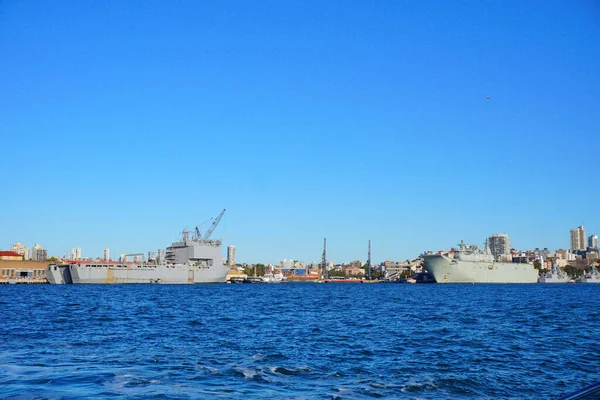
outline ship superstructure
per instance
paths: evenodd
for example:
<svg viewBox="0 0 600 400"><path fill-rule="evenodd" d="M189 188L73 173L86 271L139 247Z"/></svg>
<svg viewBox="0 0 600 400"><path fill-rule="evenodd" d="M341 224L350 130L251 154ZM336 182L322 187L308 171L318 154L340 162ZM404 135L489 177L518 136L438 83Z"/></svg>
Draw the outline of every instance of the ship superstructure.
<svg viewBox="0 0 600 400"><path fill-rule="evenodd" d="M210 235L226 210L223 210L203 238L196 227L196 233L191 239L188 230L183 230L181 241L175 242L166 249L164 261L160 250L156 259L144 261L142 254L127 254L121 262L109 262L76 260L61 264L50 264L46 273L49 283L62 284L150 283L171 284L206 283L220 283L225 282L229 267L222 264L221 251L221 240L210 240ZM129 256L133 256L135 261L127 262Z"/></svg>
<svg viewBox="0 0 600 400"><path fill-rule="evenodd" d="M583 283L600 283L600 275L597 270L597 269L592 266L590 272L581 277L580 282Z"/></svg>
<svg viewBox="0 0 600 400"><path fill-rule="evenodd" d="M437 283L536 283L538 278L538 272L531 263L498 262L490 252L487 243L483 251L475 245L468 245L461 241L457 250L446 253L428 254L424 255L423 267L436 279Z"/></svg>

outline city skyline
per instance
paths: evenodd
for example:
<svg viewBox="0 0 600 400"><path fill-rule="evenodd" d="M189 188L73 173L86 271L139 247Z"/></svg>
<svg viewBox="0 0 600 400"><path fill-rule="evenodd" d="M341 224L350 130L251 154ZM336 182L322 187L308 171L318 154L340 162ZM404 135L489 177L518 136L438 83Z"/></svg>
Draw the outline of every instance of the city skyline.
<svg viewBox="0 0 600 400"><path fill-rule="evenodd" d="M228 4L184 1L176 3L145 3L131 7L117 2L100 7L91 4L10 2L2 5L0 52L11 62L0 63L0 126L4 149L0 169L18 184L3 195L0 240L4 248L19 240L30 246L38 242L52 254L65 255L79 247L84 255L100 257L105 246L115 254L155 251L178 239L183 227L192 228L227 208L227 212L213 236L236 246L239 262L273 262L286 258L320 260L323 237L328 239L327 257L337 260L365 259L370 239L374 259L409 259L427 250L448 249L461 241L481 245L494 232L507 232L514 248L569 248L568 230L583 223L589 233L600 232L597 211L573 193L581 170L597 171L597 162L585 150L599 148L600 53L596 51L600 36L596 7L590 3L470 2L466 4L394 2ZM600 193L593 172L584 194L593 199Z"/></svg>
<svg viewBox="0 0 600 400"><path fill-rule="evenodd" d="M528 247L516 247L511 245L511 240L510 235L494 233L485 239L482 248L487 244L491 252L498 260L500 256L510 254L510 250L523 251L528 251L540 249L550 251L567 251L571 252L579 250L585 250L589 248L597 249L598 241L598 236L593 233L587 236L583 224L578 227L570 229L570 247L563 246L557 247L542 246ZM115 260L110 257L110 248L102 248L102 255L93 255L82 257L82 248L73 248L68 252L62 255L56 254L49 255L46 250L36 243L31 250L24 243L18 242L10 246L10 250L22 254L29 254L30 258L35 259L32 252L37 248L43 250L48 257L55 256L67 259L97 259L105 261L110 260L116 261L121 260L123 253ZM224 253L222 258L225 264L229 265L263 263L276 265L286 260L293 262L299 262L307 264L318 263L317 258L309 258L305 259L290 257L284 257L277 260L271 260L271 258L263 257L259 260L245 261L247 260L236 261L236 246L231 244L224 248ZM375 263L380 263L387 260L402 261L415 259L421 254L427 251L449 251L452 246L445 248L422 250L416 255L406 258L391 258L393 257L382 258ZM341 257L336 259L337 264L349 263L358 260L366 260L366 258L357 257L355 258ZM581 248L572 249L574 237L577 244L582 236L587 239L583 242L588 245ZM473 242L467 242L467 244L480 244ZM331 261L330 257L327 261Z"/></svg>

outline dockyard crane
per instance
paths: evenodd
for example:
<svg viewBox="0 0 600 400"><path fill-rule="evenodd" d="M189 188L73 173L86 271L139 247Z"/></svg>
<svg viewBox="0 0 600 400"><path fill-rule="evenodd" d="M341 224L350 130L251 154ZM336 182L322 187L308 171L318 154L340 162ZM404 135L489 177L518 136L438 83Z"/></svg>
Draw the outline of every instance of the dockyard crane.
<svg viewBox="0 0 600 400"><path fill-rule="evenodd" d="M215 229L219 223L224 214L226 210L227 209L223 209L221 213L216 217L211 226L204 235L203 240L208 240ZM197 233L200 239L200 234L198 230L197 229Z"/></svg>

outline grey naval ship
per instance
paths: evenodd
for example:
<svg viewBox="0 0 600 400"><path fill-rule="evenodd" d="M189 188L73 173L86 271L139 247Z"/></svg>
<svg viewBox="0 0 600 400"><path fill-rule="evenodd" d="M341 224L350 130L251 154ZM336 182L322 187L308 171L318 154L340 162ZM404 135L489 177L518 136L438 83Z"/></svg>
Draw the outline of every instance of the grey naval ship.
<svg viewBox="0 0 600 400"><path fill-rule="evenodd" d="M497 262L491 253L486 241L485 251L480 250L476 245L469 246L461 241L458 250L447 253L425 254L423 265L427 272L435 278L438 283L536 283L538 279L538 273L532 263Z"/></svg>
<svg viewBox="0 0 600 400"><path fill-rule="evenodd" d="M159 249L157 258L152 259L150 252L147 261L143 261L143 254L126 254L120 262L110 262L75 260L62 264L49 264L46 274L49 283L54 284L134 284L147 283L168 284L225 283L229 268L222 263L220 240L210 240L210 235L219 222L225 211L224 209L214 221L210 229L202 236L197 227L195 235L190 238L190 232L184 229L182 233L182 240L174 243L163 252ZM128 257L133 257L134 261L128 262Z"/></svg>
<svg viewBox="0 0 600 400"><path fill-rule="evenodd" d="M538 282L541 283L568 283L570 278L567 274L559 269L553 261L551 271L547 271L540 276Z"/></svg>

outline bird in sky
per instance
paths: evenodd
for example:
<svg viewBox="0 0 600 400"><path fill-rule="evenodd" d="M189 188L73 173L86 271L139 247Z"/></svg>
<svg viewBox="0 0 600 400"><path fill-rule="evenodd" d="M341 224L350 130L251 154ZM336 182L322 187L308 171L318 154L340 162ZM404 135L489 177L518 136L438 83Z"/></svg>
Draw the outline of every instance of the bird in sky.
<svg viewBox="0 0 600 400"><path fill-rule="evenodd" d="M487 96L487 100L491 100L491 96Z"/></svg>

